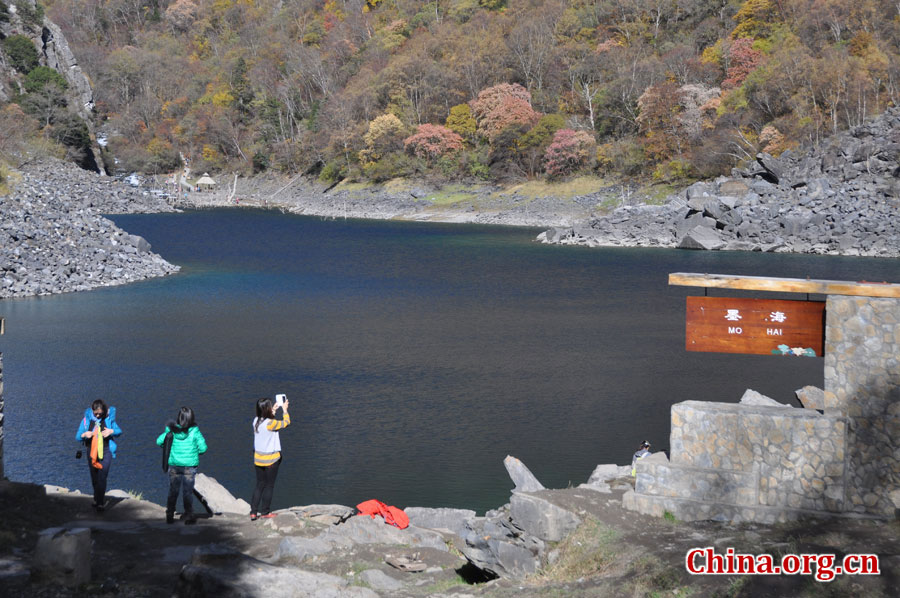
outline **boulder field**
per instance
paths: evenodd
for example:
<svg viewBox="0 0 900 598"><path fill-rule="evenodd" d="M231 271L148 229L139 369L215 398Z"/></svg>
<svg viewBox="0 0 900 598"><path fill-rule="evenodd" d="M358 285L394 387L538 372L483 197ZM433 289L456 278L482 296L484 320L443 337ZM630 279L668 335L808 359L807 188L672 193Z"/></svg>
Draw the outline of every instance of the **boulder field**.
<svg viewBox="0 0 900 598"><path fill-rule="evenodd" d="M0 197L0 299L61 293L121 284L177 272L179 268L153 253L149 243L141 237L122 230L102 214L173 211L165 201L112 178L100 176L63 162L49 160L30 164L19 172L10 194Z"/></svg>
<svg viewBox="0 0 900 598"><path fill-rule="evenodd" d="M897 257L900 253L900 221L896 217L900 200L900 108L892 108L864 124L832 136L825 142L805 152L785 151L778 158L761 152L749 167L733 170L732 176L693 184L660 205L620 206L607 215L573 227L554 227L540 234L539 239L546 243L598 246L650 246L694 249L781 252L860 256Z"/></svg>

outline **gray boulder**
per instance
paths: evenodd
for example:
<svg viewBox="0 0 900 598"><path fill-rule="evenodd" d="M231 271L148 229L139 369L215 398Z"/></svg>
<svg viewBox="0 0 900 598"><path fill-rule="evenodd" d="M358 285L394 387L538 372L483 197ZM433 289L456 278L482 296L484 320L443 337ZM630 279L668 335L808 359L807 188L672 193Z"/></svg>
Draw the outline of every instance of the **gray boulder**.
<svg viewBox="0 0 900 598"><path fill-rule="evenodd" d="M573 513L537 495L514 492L510 502L510 517L513 523L528 533L544 541L557 542L563 539L581 523L581 519Z"/></svg>
<svg viewBox="0 0 900 598"><path fill-rule="evenodd" d="M316 556L329 553L336 548L335 543L319 536L314 538L296 537L286 537L280 543L273 557L275 562L280 562L284 560L291 560L299 563L312 556Z"/></svg>
<svg viewBox="0 0 900 598"><path fill-rule="evenodd" d="M250 505L242 499L235 498L231 493L213 478L202 473L198 473L195 478L195 485L194 490L201 502L212 514L230 513L242 515L250 514Z"/></svg>
<svg viewBox="0 0 900 598"><path fill-rule="evenodd" d="M758 392L751 389L747 389L740 400L740 404L746 405L788 408L792 408L792 406L778 402Z"/></svg>
<svg viewBox="0 0 900 598"><path fill-rule="evenodd" d="M360 579L365 583L376 590L389 591L396 591L403 587L404 583L388 575L382 571L377 569L369 569L360 573Z"/></svg>
<svg viewBox="0 0 900 598"><path fill-rule="evenodd" d="M587 486L604 485L608 488L607 482L619 478L630 476L630 466L621 466L614 464L601 464L596 467L589 478L586 484Z"/></svg>
<svg viewBox="0 0 900 598"><path fill-rule="evenodd" d="M386 524L381 517L355 516L341 524L329 528L319 537L329 541L348 541L354 544L370 544L403 545L414 547L430 547L444 552L448 551L444 537L437 531L410 526L402 530L391 525Z"/></svg>
<svg viewBox="0 0 900 598"><path fill-rule="evenodd" d="M676 237L680 239L695 228L700 227L715 228L716 222L714 219L704 216L701 210L688 215L676 223Z"/></svg>
<svg viewBox="0 0 900 598"><path fill-rule="evenodd" d="M738 179L727 179L720 182L718 186L718 194L725 196L741 197L750 191L750 187L744 180Z"/></svg>
<svg viewBox="0 0 900 598"><path fill-rule="evenodd" d="M804 408L809 409L824 410L826 407L824 390L814 386L808 385L794 392Z"/></svg>
<svg viewBox="0 0 900 598"><path fill-rule="evenodd" d="M723 248L727 243L719 236L715 229L704 226L697 226L684 235L678 245L678 248L687 249L693 249L714 250Z"/></svg>
<svg viewBox="0 0 900 598"><path fill-rule="evenodd" d="M515 485L514 491L525 492L532 492L545 489L545 488L525 465L517 458L507 455L504 460L504 465Z"/></svg>
<svg viewBox="0 0 900 598"><path fill-rule="evenodd" d="M425 528L435 530L446 530L462 538L465 533L467 521L474 518L477 513L473 510L463 509L441 508L407 507L404 511L410 519L410 524L420 528Z"/></svg>
<svg viewBox="0 0 900 598"><path fill-rule="evenodd" d="M355 509L344 505L328 504L318 504L296 507L291 507L290 510L301 519L314 521L315 522L336 525L345 521L355 514Z"/></svg>
<svg viewBox="0 0 900 598"><path fill-rule="evenodd" d="M466 558L477 568L500 577L515 579L521 579L537 571L541 564L541 556L545 546L542 541L526 534L511 523L507 517L499 516L476 518L468 522L464 545L461 550Z"/></svg>
<svg viewBox="0 0 900 598"><path fill-rule="evenodd" d="M91 532L89 528L71 528L56 527L45 529L39 533L33 561L33 571L43 579L69 586L76 586L90 582L91 576Z"/></svg>

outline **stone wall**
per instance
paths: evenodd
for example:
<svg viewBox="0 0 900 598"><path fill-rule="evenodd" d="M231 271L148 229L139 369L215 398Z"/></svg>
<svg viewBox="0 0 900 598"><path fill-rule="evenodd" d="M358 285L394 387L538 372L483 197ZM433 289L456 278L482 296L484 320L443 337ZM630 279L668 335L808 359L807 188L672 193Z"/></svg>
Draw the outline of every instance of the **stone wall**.
<svg viewBox="0 0 900 598"><path fill-rule="evenodd" d="M860 297L829 296L826 308L825 396L827 405L832 405L849 419L848 452L846 462L848 480L846 496L846 510L881 515L893 515L895 507L890 497L891 491L900 488L900 300Z"/></svg>
<svg viewBox="0 0 900 598"><path fill-rule="evenodd" d="M839 296L827 297L824 366L825 389L821 409L763 406L687 401L673 405L671 412L671 462L663 456L638 462L635 491L625 495L624 506L657 516L668 510L681 520L713 519L770 522L790 520L807 514L861 513L878 516L894 516L900 494L900 299Z"/></svg>
<svg viewBox="0 0 900 598"><path fill-rule="evenodd" d="M844 510L847 421L840 413L824 414L812 409L687 401L672 406L671 462L664 458L638 463L635 493L626 500L626 505L644 512L657 514L667 509L682 520L712 519L772 522L791 520L809 512L840 512Z"/></svg>

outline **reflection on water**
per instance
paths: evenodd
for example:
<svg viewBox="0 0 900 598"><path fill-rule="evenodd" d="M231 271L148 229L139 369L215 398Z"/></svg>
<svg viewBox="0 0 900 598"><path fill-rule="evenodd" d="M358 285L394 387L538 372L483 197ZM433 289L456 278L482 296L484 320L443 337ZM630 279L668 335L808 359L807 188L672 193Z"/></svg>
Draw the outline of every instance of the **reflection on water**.
<svg viewBox="0 0 900 598"><path fill-rule="evenodd" d="M118 407L123 434L110 486L143 493L146 498L162 503L166 486L154 440L181 404L192 406L211 449L201 460L201 469L247 500L253 485L251 420L255 398L284 391L291 400L293 425L281 434L285 458L276 486L275 505L338 503L352 505L372 497L399 506L446 506L488 509L506 503L512 485L501 463L507 453L519 457L547 487L581 484L599 462L627 463L641 439L667 448L670 404L689 399L736 401L748 386L787 403L797 387L822 384L822 359L688 353L684 352L684 297L703 290L667 286L667 274L679 271L822 278L898 281L897 261L760 254L552 247L532 242L537 230L438 224L324 220L264 212L225 210L194 213L114 217L121 227L146 237L165 258L184 267L179 275L116 288L52 297L0 302L8 332L0 341L4 359L6 475L11 478L89 489L85 462L74 460L77 419L91 400L102 396Z"/></svg>

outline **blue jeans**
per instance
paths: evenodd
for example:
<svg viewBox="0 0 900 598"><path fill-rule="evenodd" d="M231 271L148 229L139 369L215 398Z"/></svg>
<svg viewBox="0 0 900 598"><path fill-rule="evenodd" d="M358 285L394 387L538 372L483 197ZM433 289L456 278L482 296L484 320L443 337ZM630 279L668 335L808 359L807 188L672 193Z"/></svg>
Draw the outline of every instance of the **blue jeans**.
<svg viewBox="0 0 900 598"><path fill-rule="evenodd" d="M190 515L194 512L192 507L195 478L197 471L197 466L190 467L176 466L169 465L168 471L169 481L169 489L167 501L167 511L174 513L180 489L182 493L182 499L185 515Z"/></svg>

